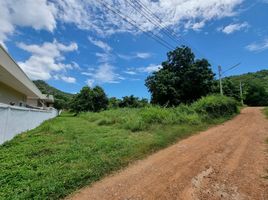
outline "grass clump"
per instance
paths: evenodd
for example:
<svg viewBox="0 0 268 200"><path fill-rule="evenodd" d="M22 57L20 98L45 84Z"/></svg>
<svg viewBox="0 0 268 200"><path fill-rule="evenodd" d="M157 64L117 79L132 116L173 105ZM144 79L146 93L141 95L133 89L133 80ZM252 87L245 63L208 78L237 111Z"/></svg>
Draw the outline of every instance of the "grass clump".
<svg viewBox="0 0 268 200"><path fill-rule="evenodd" d="M12 140L0 146L0 199L59 199L86 185L90 184L100 179L104 176L112 172L128 165L132 161L143 158L147 155L155 151L190 135L198 131L206 129L212 124L216 124L228 119L237 112L234 101L218 96L204 98L192 105L182 105L178 107L170 108L164 108L153 106L142 108L128 108L104 111L99 113L82 113L77 116L66 113L54 119L46 121L42 125L35 129L19 135Z"/></svg>

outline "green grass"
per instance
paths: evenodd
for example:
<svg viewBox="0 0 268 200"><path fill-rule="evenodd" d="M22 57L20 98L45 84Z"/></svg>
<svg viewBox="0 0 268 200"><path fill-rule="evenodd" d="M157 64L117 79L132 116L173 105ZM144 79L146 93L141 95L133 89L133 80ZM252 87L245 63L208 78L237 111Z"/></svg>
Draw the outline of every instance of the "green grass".
<svg viewBox="0 0 268 200"><path fill-rule="evenodd" d="M215 117L203 112L199 112L194 106L180 106L176 108L169 108L151 107L136 109L123 109L111 110L98 113L83 113L75 117L69 113L65 113L54 119L47 121L35 129L19 135L12 140L0 146L0 199L59 199L86 185L90 184L138 159L142 158L181 139L189 136L212 125L220 123L232 117L234 114L227 113L221 117Z"/></svg>

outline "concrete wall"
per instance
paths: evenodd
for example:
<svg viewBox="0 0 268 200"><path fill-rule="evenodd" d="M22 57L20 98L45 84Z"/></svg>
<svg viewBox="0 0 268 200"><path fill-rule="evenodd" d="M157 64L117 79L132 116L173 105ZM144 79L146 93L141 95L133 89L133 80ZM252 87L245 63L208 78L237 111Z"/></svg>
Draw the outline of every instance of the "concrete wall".
<svg viewBox="0 0 268 200"><path fill-rule="evenodd" d="M39 106L38 103L38 99L28 98L27 99L27 105L34 106L35 107ZM40 107L41 107L41 106L40 105Z"/></svg>
<svg viewBox="0 0 268 200"><path fill-rule="evenodd" d="M31 109L21 107L11 106L3 104L0 104L0 144L4 143L6 141L10 140L15 136L25 131L35 128L40 125L43 121L56 117L58 115L58 111L56 109L46 110L48 111L43 110Z"/></svg>
<svg viewBox="0 0 268 200"><path fill-rule="evenodd" d="M26 104L26 99L27 99L26 95L23 94L6 85L1 82L0 83L0 103L10 104L11 102L15 103L15 105L19 106L20 104L21 103Z"/></svg>

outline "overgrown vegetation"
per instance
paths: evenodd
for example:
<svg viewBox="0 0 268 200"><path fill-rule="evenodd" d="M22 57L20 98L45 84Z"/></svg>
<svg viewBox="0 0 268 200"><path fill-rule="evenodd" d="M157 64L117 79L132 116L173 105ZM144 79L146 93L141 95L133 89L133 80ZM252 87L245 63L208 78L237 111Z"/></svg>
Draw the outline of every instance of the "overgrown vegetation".
<svg viewBox="0 0 268 200"><path fill-rule="evenodd" d="M245 103L246 104L250 106L267 106L268 104L268 70L264 70L257 72L253 73L249 73L235 76L228 77L223 80L223 90L225 95L228 96L233 97L238 100L241 101L240 92L239 86L241 81L242 85L243 91L243 99ZM218 87L214 89L214 93L215 92L219 91Z"/></svg>
<svg viewBox="0 0 268 200"><path fill-rule="evenodd" d="M60 110L61 109L69 109L70 107L70 102L73 97L73 94L67 93L57 89L47 84L45 81L41 80L37 80L33 81L35 84L39 89L42 93L47 94L53 95L55 100L54 106L55 108Z"/></svg>
<svg viewBox="0 0 268 200"><path fill-rule="evenodd" d="M133 161L142 158L155 151L190 135L196 132L204 129L213 124L220 123L229 118L237 112L234 101L224 97L214 96L204 98L190 106L184 105L171 108L164 108L151 106L142 108L124 108L104 111L97 113L81 113L75 117L71 114L67 113L44 123L39 127L31 131L19 135L12 140L0 146L0 199L57 199L62 198L75 190L98 180L104 176L127 165Z"/></svg>

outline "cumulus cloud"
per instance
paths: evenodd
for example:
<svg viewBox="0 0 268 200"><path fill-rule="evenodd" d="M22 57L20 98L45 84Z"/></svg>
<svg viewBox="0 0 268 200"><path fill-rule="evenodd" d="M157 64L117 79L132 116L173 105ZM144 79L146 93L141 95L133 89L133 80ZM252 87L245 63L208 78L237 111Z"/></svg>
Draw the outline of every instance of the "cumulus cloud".
<svg viewBox="0 0 268 200"><path fill-rule="evenodd" d="M103 51L108 52L112 50L112 47L110 46L106 43L100 40L95 39L89 36L88 38L91 43L98 47L102 49Z"/></svg>
<svg viewBox="0 0 268 200"><path fill-rule="evenodd" d="M1 0L0 3L0 43L3 44L8 38L8 36L13 34L17 26L24 27L31 27L37 30L41 30L42 29L50 31L54 30L56 26L56 18L55 20L56 9L55 5L45 0Z"/></svg>
<svg viewBox="0 0 268 200"><path fill-rule="evenodd" d="M101 35L109 35L120 32L124 32L137 33L139 30L124 20L117 14L107 9L107 7L114 10L118 13L119 12L136 22L141 29L147 31L152 31L157 30L161 27L172 27L188 29L199 30L206 25L207 22L216 19L233 16L236 14L235 8L243 2L243 0L220 0L222 1L214 0L203 1L189 0L161 0L157 1L145 0L142 1L146 8L134 1L136 7L138 11L131 7L128 1L122 0L107 0L103 1L87 0L88 1L80 0L66 0L64 1L55 1L55 6L58 10L57 15L58 19L65 22L76 24L78 28L92 30ZM153 14L158 16L160 25L161 26L153 24L140 14L141 11L146 12L149 7Z"/></svg>
<svg viewBox="0 0 268 200"><path fill-rule="evenodd" d="M137 53L133 53L129 55L121 54L117 54L118 57L125 60L138 59L136 58L142 59L146 59L151 57L152 55L151 53L147 52L135 52Z"/></svg>
<svg viewBox="0 0 268 200"><path fill-rule="evenodd" d="M68 76L61 75L57 74L58 75L54 75L53 78L56 80L63 80L64 82L71 83L76 83L76 78Z"/></svg>
<svg viewBox="0 0 268 200"><path fill-rule="evenodd" d="M242 23L237 23L226 25L228 26L218 28L218 31L220 31L226 34L230 34L235 32L238 31L247 29L249 26L250 25L246 22Z"/></svg>
<svg viewBox="0 0 268 200"><path fill-rule="evenodd" d="M62 76L61 79L66 82L69 83L75 83L76 81L77 80L73 77Z"/></svg>
<svg viewBox="0 0 268 200"><path fill-rule="evenodd" d="M70 43L69 45L65 45L54 40L53 42L46 42L40 45L32 44L29 45L24 43L18 43L17 46L22 49L32 54L26 61L22 62L17 62L30 78L34 79L38 79L47 80L52 78L52 73L65 71L69 69L74 69L79 67L76 62L68 63L62 63L65 59L63 54L69 52L75 51L79 48L76 43ZM61 80L72 82L75 79L69 79L69 81L65 78Z"/></svg>
<svg viewBox="0 0 268 200"><path fill-rule="evenodd" d="M106 83L119 83L120 81L125 79L119 75L119 74L115 72L115 70L114 66L107 63L104 63L100 65L95 69L90 68L90 72L83 72L82 74L90 77L89 78L87 81L87 83L90 87L91 86L95 83L99 84Z"/></svg>
<svg viewBox="0 0 268 200"><path fill-rule="evenodd" d="M162 65L151 64L145 67L129 68L123 73L125 73L131 75L137 75L143 73L151 73L157 71L159 71L162 67Z"/></svg>
<svg viewBox="0 0 268 200"><path fill-rule="evenodd" d="M236 8L245 0L209 0L205 1L187 0L160 0L156 1L146 0L141 1L144 6L134 1L137 11L130 5L128 1L122 0L107 0L103 1L87 0L55 0L51 1L47 0L0 0L0 40L2 44L8 39L8 36L14 33L16 26L27 27L31 27L37 30L42 29L52 31L56 28L57 21L64 23L72 24L76 25L79 29L84 29L95 32L101 36L110 35L116 33L127 32L136 34L141 31L133 26L123 19L117 14L106 8L108 7L136 22L137 26L144 31L156 31L164 27L171 27L178 31L182 29L188 29L199 30L206 25L206 23L213 20L236 15ZM154 16L158 16L159 24L153 24L144 17L140 12L145 12L148 7ZM103 43L93 40L101 48L110 48Z"/></svg>
<svg viewBox="0 0 268 200"><path fill-rule="evenodd" d="M259 52L264 51L268 49L268 38L264 39L262 42L256 43L258 42L255 42L246 46L246 49L249 51L255 52Z"/></svg>
<svg viewBox="0 0 268 200"><path fill-rule="evenodd" d="M162 67L162 65L160 65L150 64L150 65L146 67L142 67L137 70L141 72L151 73L157 71L159 71Z"/></svg>

